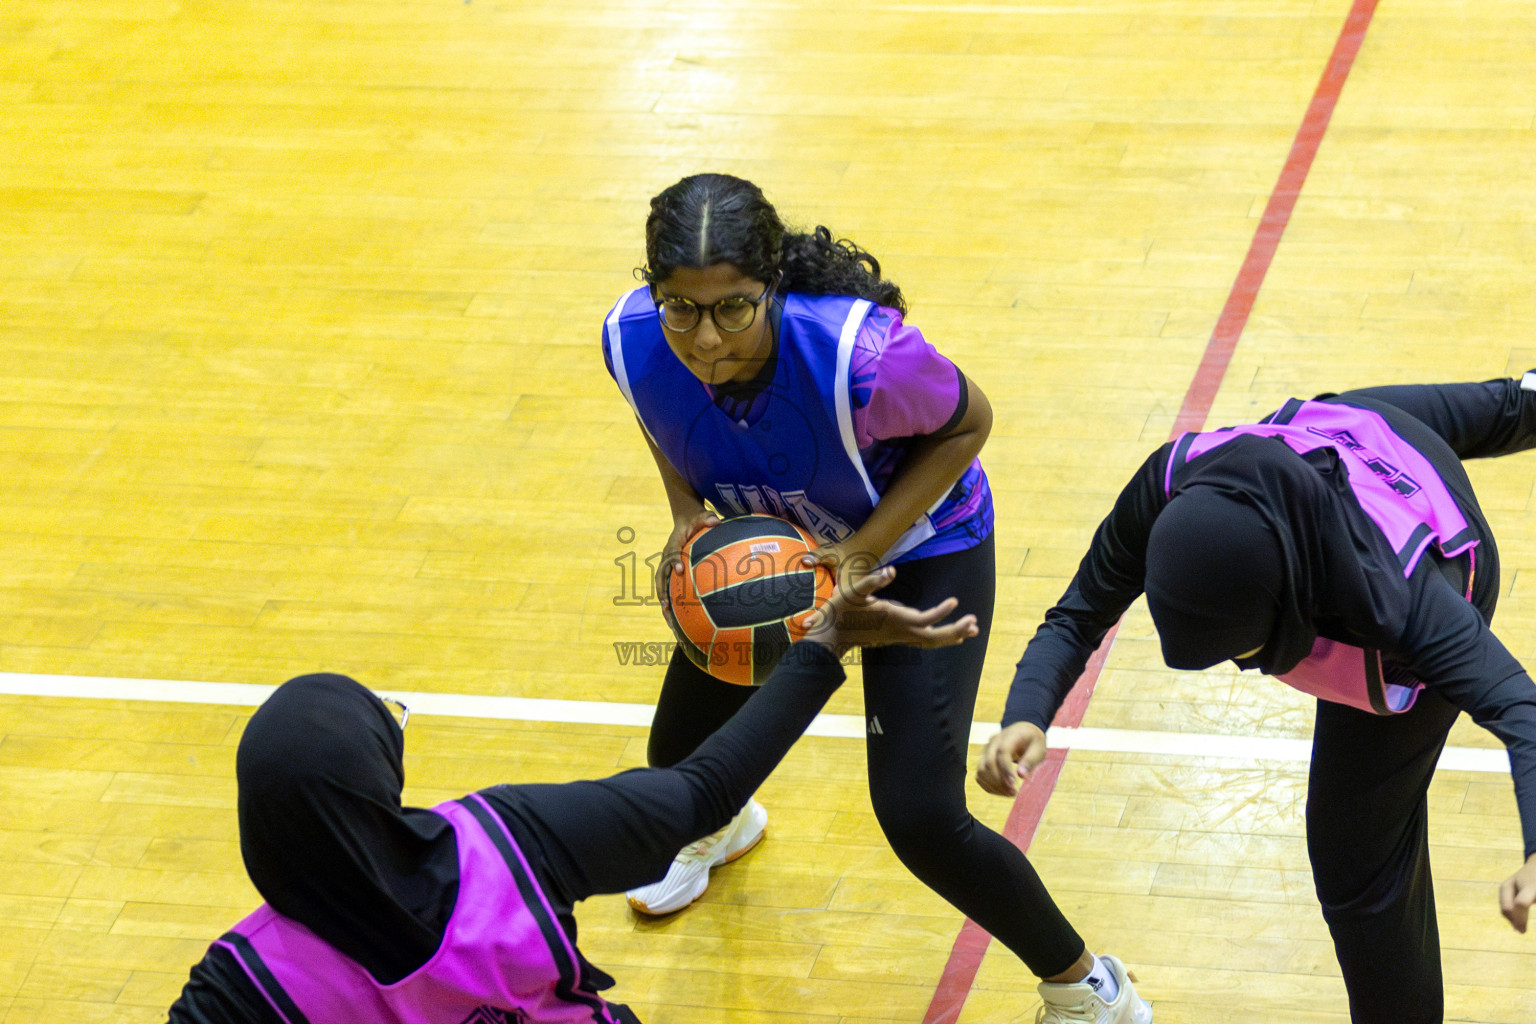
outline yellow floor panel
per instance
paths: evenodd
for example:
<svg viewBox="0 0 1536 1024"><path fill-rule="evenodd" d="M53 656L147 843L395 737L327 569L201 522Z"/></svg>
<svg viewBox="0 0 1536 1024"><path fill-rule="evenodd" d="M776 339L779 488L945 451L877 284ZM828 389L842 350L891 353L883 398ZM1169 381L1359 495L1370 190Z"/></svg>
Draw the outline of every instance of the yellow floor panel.
<svg viewBox="0 0 1536 1024"><path fill-rule="evenodd" d="M827 224L871 249L909 297L915 322L989 394L997 419L984 457L997 497L1000 606L977 719L997 717L1017 655L1126 477L1168 435L1349 9L1345 0L849 3L639 2L39 0L0 13L0 673L268 684L323 668L396 690L650 704L661 669L620 655L668 637L635 583L668 532L662 488L632 415L604 371L598 343L604 313L635 280L648 198L686 173L722 169L757 180L793 225ZM1528 179L1536 120L1536 19L1523 3L1380 5L1207 422L1243 422L1294 396L1377 383L1495 377L1536 366L1536 229ZM0 720L0 1023L158 1021L202 949L256 900L238 859L231 755L250 708L5 695ZM1344 1022L1344 992L1310 885L1301 830L1304 765L1074 751L1033 847L1040 870L1088 941L1131 962L1162 1023ZM771 838L675 920L639 922L617 896L581 908L584 945L645 1019L683 1024L885 1024L923 1019L961 919L899 867L872 820L858 740L810 737L766 786ZM1497 773L1445 772L1431 792L1435 858L1452 1016L1490 1024L1536 1018L1536 946L1497 917L1494 890L1521 854L1510 783ZM1144 607L1127 616L1085 726L1298 739L1311 729L1307 701L1262 680L1165 670ZM640 764L644 728L422 717L410 725L407 798L424 804L498 781L556 781ZM1471 467L1505 555L1500 633L1517 657L1536 655L1536 457ZM1033 1020L1033 980L994 945L960 1021ZM1000 828L1008 806L971 789L977 816ZM828 710L860 714L853 685ZM1453 744L1494 745L1464 723Z"/></svg>

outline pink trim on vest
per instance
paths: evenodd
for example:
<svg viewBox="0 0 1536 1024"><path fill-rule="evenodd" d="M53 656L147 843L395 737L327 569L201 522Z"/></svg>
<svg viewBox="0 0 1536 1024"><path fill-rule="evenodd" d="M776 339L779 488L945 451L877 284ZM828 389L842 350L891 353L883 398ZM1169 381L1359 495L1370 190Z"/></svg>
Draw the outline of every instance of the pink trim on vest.
<svg viewBox="0 0 1536 1024"><path fill-rule="evenodd" d="M1201 455L1243 434L1278 438L1299 454L1330 446L1345 465L1351 490L1368 517L1382 532L1397 555L1406 578L1432 542L1447 559L1465 553L1473 565L1477 541L1453 496L1428 460L1394 432L1378 413L1346 405L1293 400L1263 423L1181 435L1172 446L1165 477L1165 495L1172 496L1176 471ZM1295 688L1323 699L1379 714L1399 714L1411 708L1424 684L1404 685L1385 681L1380 652L1318 637L1308 657L1290 671L1275 677ZM1473 572L1469 568L1466 596L1470 600Z"/></svg>
<svg viewBox="0 0 1536 1024"><path fill-rule="evenodd" d="M1383 533L1400 560L1406 577L1433 540L1445 557L1454 557L1475 545L1466 519L1429 461L1395 433L1378 413L1343 404L1292 401L1264 422L1197 434L1185 434L1175 441L1165 477L1167 492L1171 495L1175 471L1202 454L1244 434L1278 438L1299 454L1325 447L1333 448L1347 469L1349 484L1362 508Z"/></svg>
<svg viewBox="0 0 1536 1024"><path fill-rule="evenodd" d="M1381 658L1378 651L1356 647L1318 637L1309 655L1291 671L1275 677L1292 687L1323 699L1352 706L1377 714L1401 713L1412 707L1423 684L1407 686L1383 683Z"/></svg>

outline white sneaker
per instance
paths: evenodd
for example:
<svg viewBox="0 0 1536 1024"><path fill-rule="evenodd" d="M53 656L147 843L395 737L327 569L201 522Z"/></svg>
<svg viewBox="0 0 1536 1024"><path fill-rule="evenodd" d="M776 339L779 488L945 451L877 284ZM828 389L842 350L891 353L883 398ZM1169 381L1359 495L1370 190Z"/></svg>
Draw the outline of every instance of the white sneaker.
<svg viewBox="0 0 1536 1024"><path fill-rule="evenodd" d="M708 888L711 868L734 860L748 852L763 838L767 822L767 811L753 798L726 827L684 848L673 861L665 877L659 881L630 891L626 894L630 906L638 912L649 915L664 915L685 908L700 898Z"/></svg>
<svg viewBox="0 0 1536 1024"><path fill-rule="evenodd" d="M1119 985L1119 991L1113 1002L1106 1002L1088 982L1068 983L1041 983L1037 989L1044 1003L1036 1017L1036 1024L1151 1024L1153 1017L1151 1006L1136 994L1132 978L1122 962L1113 956L1100 955L1099 959L1108 965Z"/></svg>

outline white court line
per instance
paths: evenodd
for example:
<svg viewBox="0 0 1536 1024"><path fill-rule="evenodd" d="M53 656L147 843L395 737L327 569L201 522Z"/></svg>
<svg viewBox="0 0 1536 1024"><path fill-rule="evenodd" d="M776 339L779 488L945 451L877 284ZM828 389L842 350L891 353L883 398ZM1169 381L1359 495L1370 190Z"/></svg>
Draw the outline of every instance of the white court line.
<svg viewBox="0 0 1536 1024"><path fill-rule="evenodd" d="M1218 758L1246 762L1308 762L1311 740L1081 727L1075 728L1052 727L1047 736L1051 747L1092 751ZM276 688L269 685L0 673L0 694L189 703L252 707L260 705ZM439 715L469 718L648 727L655 707L648 704L580 701L381 690L384 695L398 698L410 707L412 715ZM1452 770L1505 773L1511 769L1504 750L1447 747L1438 766ZM806 734L827 737L863 738L867 731L863 716L823 714L816 717ZM997 724L977 722L972 724L970 743L983 744L999 730Z"/></svg>

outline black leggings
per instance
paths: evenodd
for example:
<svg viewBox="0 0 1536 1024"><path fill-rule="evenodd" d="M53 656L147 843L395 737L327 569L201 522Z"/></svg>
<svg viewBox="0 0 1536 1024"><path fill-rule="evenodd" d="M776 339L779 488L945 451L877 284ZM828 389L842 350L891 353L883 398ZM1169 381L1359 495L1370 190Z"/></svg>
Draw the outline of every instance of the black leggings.
<svg viewBox="0 0 1536 1024"><path fill-rule="evenodd" d="M869 788L874 812L897 858L918 878L1018 955L1038 977L1063 973L1078 960L1085 948L1019 848L977 821L967 810L965 797L970 731L992 617L995 589L994 542L991 536L973 549L896 564L897 577L880 595L922 608L954 595L961 602L954 615L976 614L980 635L958 646L926 651L904 646L866 649L862 652ZM677 653L666 674L651 731L649 761L662 767L680 761L725 721L751 690L716 681Z"/></svg>
<svg viewBox="0 0 1536 1024"><path fill-rule="evenodd" d="M1408 713L1383 717L1327 701L1318 701L1306 814L1308 846L1319 901L1334 941L1355 1024L1441 1024L1444 1010L1439 940L1428 849L1427 789L1458 708L1426 689ZM1490 622L1499 592L1499 554L1459 458L1498 454L1528 448L1533 434L1520 394L1510 395L1508 387L1470 384L1428 387L1391 387L1352 392L1338 398L1376 410L1430 461L1450 487L1479 541L1472 604ZM1458 572L1454 563L1441 571Z"/></svg>

